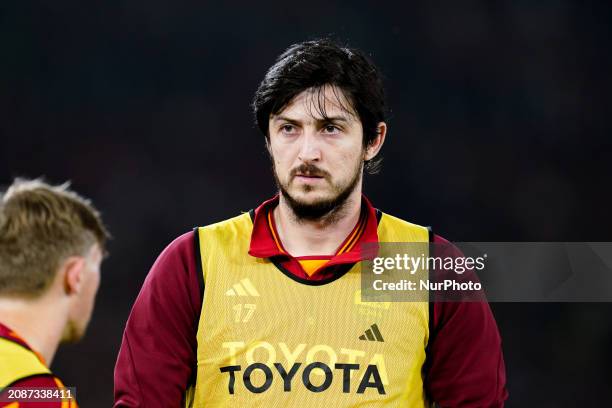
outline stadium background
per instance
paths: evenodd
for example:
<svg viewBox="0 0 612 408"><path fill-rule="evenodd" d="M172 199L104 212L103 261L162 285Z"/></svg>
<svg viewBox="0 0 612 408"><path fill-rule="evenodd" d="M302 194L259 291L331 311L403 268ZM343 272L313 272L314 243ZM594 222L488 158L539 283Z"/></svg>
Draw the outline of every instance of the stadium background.
<svg viewBox="0 0 612 408"><path fill-rule="evenodd" d="M454 241L612 241L610 210L610 107L612 56L610 50L612 11L610 4L587 5L569 1L450 2L444 5L421 1L392 5L363 1L290 3L277 1L265 6L258 2L203 2L115 1L5 2L0 7L0 184L6 186L14 176L45 176L54 183L72 179L75 188L95 200L115 238L110 244L111 257L103 264L103 279L92 324L83 343L61 348L53 367L67 384L76 386L82 407L110 407L113 369L125 320L151 263L167 243L185 231L250 209L274 192L262 138L252 124L249 102L268 65L290 43L329 34L369 52L385 76L391 115L382 174L367 179L365 189L375 205L391 213L435 228L440 234ZM510 395L508 407L578 407L602 404L611 386L612 305L608 304L508 304L492 304L503 337Z"/></svg>

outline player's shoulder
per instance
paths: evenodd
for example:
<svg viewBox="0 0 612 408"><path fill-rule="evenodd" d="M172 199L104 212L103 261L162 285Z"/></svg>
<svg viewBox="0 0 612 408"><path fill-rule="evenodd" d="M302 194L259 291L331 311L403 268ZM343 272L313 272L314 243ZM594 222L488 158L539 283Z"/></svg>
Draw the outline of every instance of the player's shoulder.
<svg viewBox="0 0 612 408"><path fill-rule="evenodd" d="M50 370L45 364L41 356L31 349L29 345L16 333L12 331L0 323L0 364L3 368L0 371L0 389L10 385L19 380L32 377L51 374Z"/></svg>
<svg viewBox="0 0 612 408"><path fill-rule="evenodd" d="M412 222L406 220L378 210L377 212L378 224L378 232L379 240L385 242L427 242L431 240L431 231L430 227L425 226Z"/></svg>
<svg viewBox="0 0 612 408"><path fill-rule="evenodd" d="M407 227L409 228L414 227L429 229L431 229L430 227L422 225L412 222L406 220L390 214L379 210L377 210L377 214L379 221L379 225L389 224L394 226Z"/></svg>
<svg viewBox="0 0 612 408"><path fill-rule="evenodd" d="M164 261L171 261L175 259L189 258L193 255L194 249L194 231L192 230L184 233L177 237L168 244L163 250L159 256L157 262Z"/></svg>
<svg viewBox="0 0 612 408"><path fill-rule="evenodd" d="M250 235L253 227L253 211L245 212L231 218L200 227L196 228L195 231L200 234L210 235L211 234L221 234L230 236L241 235Z"/></svg>
<svg viewBox="0 0 612 408"><path fill-rule="evenodd" d="M210 224L195 227L191 230L183 233L170 242L162 252L162 256L178 257L192 257L194 250L194 244L199 237L199 234L222 233L231 235L238 233L246 233L250 234L252 227L252 211L245 212L231 218L220 221Z"/></svg>

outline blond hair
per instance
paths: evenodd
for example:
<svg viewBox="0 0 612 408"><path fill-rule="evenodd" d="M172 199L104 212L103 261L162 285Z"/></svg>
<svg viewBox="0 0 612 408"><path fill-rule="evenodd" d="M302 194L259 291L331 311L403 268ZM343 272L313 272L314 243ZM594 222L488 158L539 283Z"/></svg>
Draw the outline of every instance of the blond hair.
<svg viewBox="0 0 612 408"><path fill-rule="evenodd" d="M105 243L109 236L98 211L92 206L91 202L69 189L69 183L55 186L38 179L34 180L16 179L4 194L0 194L0 295L11 295L29 297L38 297L48 289L61 263L69 256L83 256L96 242L103 251Z"/></svg>

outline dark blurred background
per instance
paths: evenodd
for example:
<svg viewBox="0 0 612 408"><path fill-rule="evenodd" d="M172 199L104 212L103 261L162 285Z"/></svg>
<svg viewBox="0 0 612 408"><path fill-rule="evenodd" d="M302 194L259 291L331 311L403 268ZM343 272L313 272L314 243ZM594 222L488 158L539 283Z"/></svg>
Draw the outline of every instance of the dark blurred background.
<svg viewBox="0 0 612 408"><path fill-rule="evenodd" d="M103 264L103 278L94 318L83 343L62 348L52 366L65 383L76 386L81 407L108 407L112 405L113 370L125 320L150 266L167 243L190 228L226 218L252 208L275 192L261 136L253 125L249 104L255 88L276 56L291 43L327 35L367 51L384 72L391 111L382 174L366 179L365 191L376 206L391 214L432 227L442 236L455 241L612 241L610 210L610 153L612 73L612 4L569 1L467 1L444 4L422 1L392 3L356 1L262 2L132 1L71 2L3 2L0 6L0 185L7 186L15 176L45 176L54 183L72 179L74 188L95 200L115 238L110 244L111 257ZM543 304L493 303L494 310L504 342L510 397L507 407L569 407L604 406L612 385L612 304Z"/></svg>

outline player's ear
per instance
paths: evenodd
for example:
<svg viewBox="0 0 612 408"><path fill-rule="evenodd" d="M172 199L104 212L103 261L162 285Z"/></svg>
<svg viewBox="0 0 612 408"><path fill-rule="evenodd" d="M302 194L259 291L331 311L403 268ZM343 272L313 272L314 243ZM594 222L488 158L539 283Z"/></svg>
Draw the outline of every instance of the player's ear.
<svg viewBox="0 0 612 408"><path fill-rule="evenodd" d="M271 159L272 159L272 154L270 140L269 131L268 133L265 137L265 146L268 154Z"/></svg>
<svg viewBox="0 0 612 408"><path fill-rule="evenodd" d="M71 256L64 260L58 272L63 278L63 284L64 290L67 295L75 294L80 292L83 284L85 264L85 260L84 257L76 256Z"/></svg>
<svg viewBox="0 0 612 408"><path fill-rule="evenodd" d="M386 135L387 130L387 126L385 122L379 122L377 126L377 136L367 145L364 160L367 161L373 159L378 154L384 143Z"/></svg>

